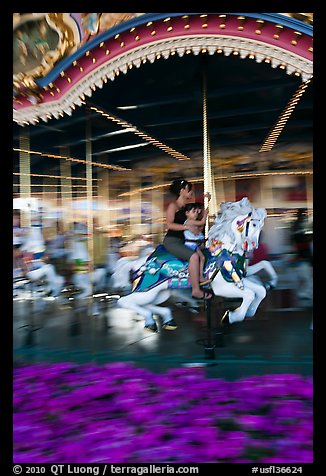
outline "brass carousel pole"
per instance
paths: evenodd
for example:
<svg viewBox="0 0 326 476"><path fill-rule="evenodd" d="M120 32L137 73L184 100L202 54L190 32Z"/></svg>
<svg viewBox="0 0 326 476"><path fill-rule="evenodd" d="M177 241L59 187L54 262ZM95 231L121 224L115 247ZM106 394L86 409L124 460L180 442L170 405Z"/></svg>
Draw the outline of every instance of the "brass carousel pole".
<svg viewBox="0 0 326 476"><path fill-rule="evenodd" d="M30 171L31 171L30 164L30 142L29 133L28 129L25 131L20 133L19 143L20 145L19 160L20 182L20 199L29 199L31 196L31 182ZM31 227L31 209L26 209L21 215L21 227Z"/></svg>
<svg viewBox="0 0 326 476"><path fill-rule="evenodd" d="M63 231L66 232L69 230L73 221L72 183L71 178L71 163L64 159L61 159L60 163L61 189L61 197L62 219ZM65 156L69 156L69 147L62 147L61 155Z"/></svg>
<svg viewBox="0 0 326 476"><path fill-rule="evenodd" d="M140 191L139 193L130 195L129 200L129 238L135 238L135 236L142 233L142 195ZM129 188L131 193L136 189L140 187L140 179L137 173L133 174L130 174L129 183Z"/></svg>
<svg viewBox="0 0 326 476"><path fill-rule="evenodd" d="M204 67L203 74L203 167L204 189L204 193L210 193L211 199L209 202L207 197L204 197L204 204L205 208L209 207L209 217L217 213L217 208L215 190L211 166L210 146L208 126L207 103L207 94L206 71ZM205 232L206 236L207 236L209 225L209 221L206 221Z"/></svg>
<svg viewBox="0 0 326 476"><path fill-rule="evenodd" d="M101 200L98 201L103 204L102 205L104 209L104 213L99 216L99 224L105 228L110 228L110 211L109 206L110 208L109 177L109 171L106 169L100 171L98 175L99 177L98 190Z"/></svg>
<svg viewBox="0 0 326 476"><path fill-rule="evenodd" d="M212 173L211 166L210 146L208 126L207 101L206 61L205 56L203 59L203 167L204 189L204 193L210 193L211 199L209 202L207 197L204 197L204 206L209 208L209 217L217 214L217 208L215 190L215 186ZM221 338L220 332L215 333L215 339L212 334L213 330L212 326L211 311L211 299L207 299L205 303L206 319L207 323L206 328L206 338L198 340L197 342L205 347L205 358L210 359L215 359L215 348L217 345L217 339ZM205 235L207 238L210 223L207 219L205 227Z"/></svg>
<svg viewBox="0 0 326 476"><path fill-rule="evenodd" d="M111 246L111 223L110 200L110 182L109 171L106 169L100 171L98 175L100 180L99 181L98 189L100 198L99 197L98 202L102 204L103 210L99 217L99 223L103 230L104 230L106 247L105 252L107 256L108 251Z"/></svg>
<svg viewBox="0 0 326 476"><path fill-rule="evenodd" d="M92 153L91 130L91 125L90 118L88 118L86 124L86 168L87 190L87 230L88 238L87 242L88 246L88 256L89 254L88 268L89 276L92 276L94 271L94 251L93 228L93 194L92 177ZM91 282L92 296L94 293L93 280L91 278Z"/></svg>
<svg viewBox="0 0 326 476"><path fill-rule="evenodd" d="M116 173L114 172L110 172L110 185L108 197L109 197L110 207L110 227L111 225L110 237L119 235L118 226L118 214L117 210L118 204L117 192L117 188L119 188L119 185L117 185L117 181L118 177Z"/></svg>

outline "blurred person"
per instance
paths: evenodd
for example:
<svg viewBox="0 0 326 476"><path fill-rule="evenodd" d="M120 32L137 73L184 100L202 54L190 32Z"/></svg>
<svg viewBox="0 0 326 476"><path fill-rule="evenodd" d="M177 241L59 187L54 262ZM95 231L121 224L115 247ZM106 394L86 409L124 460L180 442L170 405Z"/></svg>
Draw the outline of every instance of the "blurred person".
<svg viewBox="0 0 326 476"><path fill-rule="evenodd" d="M188 230L195 234L197 233L196 226L189 223L185 223L187 217L183 208L193 197L192 188L192 184L186 180L176 179L171 184L169 190L171 194L175 196L175 200L169 203L166 213L166 224L168 230L164 238L163 243L164 247L172 254L178 258L189 263L188 267L189 275L192 286L192 296L197 299L212 299L212 294L206 290L200 289L200 264L199 255L195 250L191 249L185 245L184 231ZM210 198L210 194L205 194L208 198Z"/></svg>
<svg viewBox="0 0 326 476"><path fill-rule="evenodd" d="M64 276L66 283L70 281L71 275L71 268L68 262L68 254L69 232L65 232L62 221L58 220L56 223L56 230L55 235L50 238L46 239L46 251L49 257L50 262L54 265L56 269L59 274Z"/></svg>
<svg viewBox="0 0 326 476"><path fill-rule="evenodd" d="M289 272L288 275L288 280L291 284L294 290L299 304L303 307L312 307L313 301L313 271L312 267L308 261L297 256L297 254L293 254L290 258L287 264Z"/></svg>
<svg viewBox="0 0 326 476"><path fill-rule="evenodd" d="M106 271L105 267L101 268L95 268L91 271L92 266L91 265L88 244L89 236L87 226L85 223L74 222L72 235L69 243L68 258L73 268L72 283L81 290L80 294L77 296L80 298L91 296L94 288L95 291L103 290L105 288L106 276Z"/></svg>
<svg viewBox="0 0 326 476"><path fill-rule="evenodd" d="M302 260L307 261L312 267L313 263L312 250L311 243L313 234L309 228L307 212L307 208L299 208L296 213L296 219L293 224L291 229L292 235L292 239L297 257Z"/></svg>
<svg viewBox="0 0 326 476"><path fill-rule="evenodd" d="M202 204L196 202L194 203L189 203L184 206L185 216L186 214L186 220L183 224L189 224L195 226L196 233L194 233L190 230L187 229L184 231L185 245L189 248L196 251L199 256L200 269L199 270L199 278L201 282L200 284L206 284L210 281L206 281L203 273L205 261L205 257L201 249L205 242L205 237L203 233L203 229L209 212L208 208L204 210Z"/></svg>
<svg viewBox="0 0 326 476"><path fill-rule="evenodd" d="M48 262L49 258L46 252L46 248L41 226L39 224L30 226L26 235L26 238L21 246L21 250L23 251L23 255L22 260L24 264L23 269L23 274L29 279L34 282L44 279L47 281L48 291L50 293L55 297L59 295L64 283L64 278L56 273L54 266Z"/></svg>
<svg viewBox="0 0 326 476"><path fill-rule="evenodd" d="M23 241L24 230L21 226L20 214L19 210L14 210L13 213L13 245L15 249L19 248Z"/></svg>
<svg viewBox="0 0 326 476"><path fill-rule="evenodd" d="M21 223L20 212L19 210L14 210L13 213L13 264L14 274L19 274L22 266L22 259L23 253L21 248L24 242L26 235L26 230L21 227Z"/></svg>
<svg viewBox="0 0 326 476"><path fill-rule="evenodd" d="M289 270L288 279L291 284L296 296L298 305L305 308L305 307L310 308L313 304L313 260L312 245L313 235L311 227L308 220L307 208L298 208L295 214L295 220L290 228L292 245L293 245L293 253L291 253L287 264Z"/></svg>
<svg viewBox="0 0 326 476"><path fill-rule="evenodd" d="M57 221L56 226L56 234L50 238L46 240L46 247L47 253L52 261L56 261L62 258L66 255L65 244L66 235L64 231L63 225L61 221Z"/></svg>

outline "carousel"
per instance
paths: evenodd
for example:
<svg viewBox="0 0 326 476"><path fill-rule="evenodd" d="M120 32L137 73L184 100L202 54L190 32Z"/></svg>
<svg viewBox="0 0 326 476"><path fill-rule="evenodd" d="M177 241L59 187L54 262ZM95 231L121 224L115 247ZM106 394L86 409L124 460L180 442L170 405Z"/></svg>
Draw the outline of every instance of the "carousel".
<svg viewBox="0 0 326 476"><path fill-rule="evenodd" d="M29 368L42 381L42 371L59 376L48 384L60 396L66 381L69 394L85 383L71 383L81 361L96 399L104 397L106 390L97 389L97 379L106 379L106 371L117 383L124 371L130 386L130 401L144 416L144 421L130 413L126 432L116 433L116 447L98 437L91 450L77 437L68 417L61 445L54 419L65 420L54 408L43 407L54 418L48 429L31 420L53 435L51 450L32 437L30 444L24 444L24 419L28 418L28 407L19 397L14 443L14 463L148 463L242 462L285 463L312 463L312 403L310 398L312 345L313 129L313 13L13 13L13 103L14 333L15 393L19 393ZM170 433L164 419L152 420L153 444L145 444L148 420L142 407L154 405L150 400L140 403L147 367L171 374L171 382L163 375L172 394L172 380L193 379L188 388L200 398L198 372L213 383L217 377L238 382L246 376L256 388L264 388L269 359L273 362L274 393L297 402L296 429L303 437L285 442L284 430L270 430L258 418L273 419L281 425L282 413L273 397L267 414L263 416L261 403L242 414L238 424L228 430L221 421L213 431L214 410L193 417L194 425L178 419L179 413L159 402L176 421ZM200 202L208 215L202 229L204 237L203 299L191 293L188 263L168 252L162 244L166 233L166 210L172 199L170 185L176 178L192 183L193 202ZM284 328L283 316L296 312L300 332L308 335L302 355L276 358L275 349ZM304 209L308 261L295 258L291 234L297 211ZM206 446L196 441L194 430L204 416L212 430ZM78 423L86 440L92 439L91 413ZM255 265L251 261L262 240L269 251ZM267 443L259 448L252 431L263 432ZM99 430L111 437L107 418ZM264 325L272 341L261 338ZM98 367L93 380L90 362ZM127 399L109 411L121 410ZM291 387L286 388L284 364ZM161 393L158 377L154 390ZM182 434L182 426L194 433ZM258 419L249 422L249 412ZM75 412L67 405L66 415Z"/></svg>

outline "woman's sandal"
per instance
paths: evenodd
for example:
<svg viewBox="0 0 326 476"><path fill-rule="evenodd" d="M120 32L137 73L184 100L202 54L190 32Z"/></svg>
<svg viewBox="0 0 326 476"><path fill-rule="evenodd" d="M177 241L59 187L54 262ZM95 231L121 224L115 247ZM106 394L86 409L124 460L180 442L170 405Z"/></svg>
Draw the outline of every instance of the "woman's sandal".
<svg viewBox="0 0 326 476"><path fill-rule="evenodd" d="M192 298L198 300L208 300L212 298L213 296L213 295L210 291L206 290L205 289L204 294L202 297L197 297L192 295Z"/></svg>

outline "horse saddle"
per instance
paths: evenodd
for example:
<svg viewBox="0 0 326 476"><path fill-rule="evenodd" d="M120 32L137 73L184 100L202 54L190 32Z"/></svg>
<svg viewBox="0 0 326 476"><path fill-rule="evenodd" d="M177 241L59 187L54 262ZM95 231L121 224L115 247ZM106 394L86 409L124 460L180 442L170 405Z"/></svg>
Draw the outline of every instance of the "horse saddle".
<svg viewBox="0 0 326 476"><path fill-rule="evenodd" d="M131 280L133 283L133 291L138 292L147 291L168 280L168 288L190 288L191 284L188 271L188 262L180 260L166 250L166 249L161 243L148 258L144 264L136 271L131 274ZM212 256L209 250L203 249L205 257L204 277L208 278L209 273L214 271L216 272L220 271L224 279L228 282L235 282L235 275L239 280L246 276L246 264L245 255L234 254L225 249L221 249L217 256Z"/></svg>
<svg viewBox="0 0 326 476"><path fill-rule="evenodd" d="M188 270L188 262L180 260L165 249L164 245L160 244L148 258L144 264L136 271L131 273L131 280L133 283L133 291L138 292L147 291L168 280L168 288L187 288L191 287Z"/></svg>

